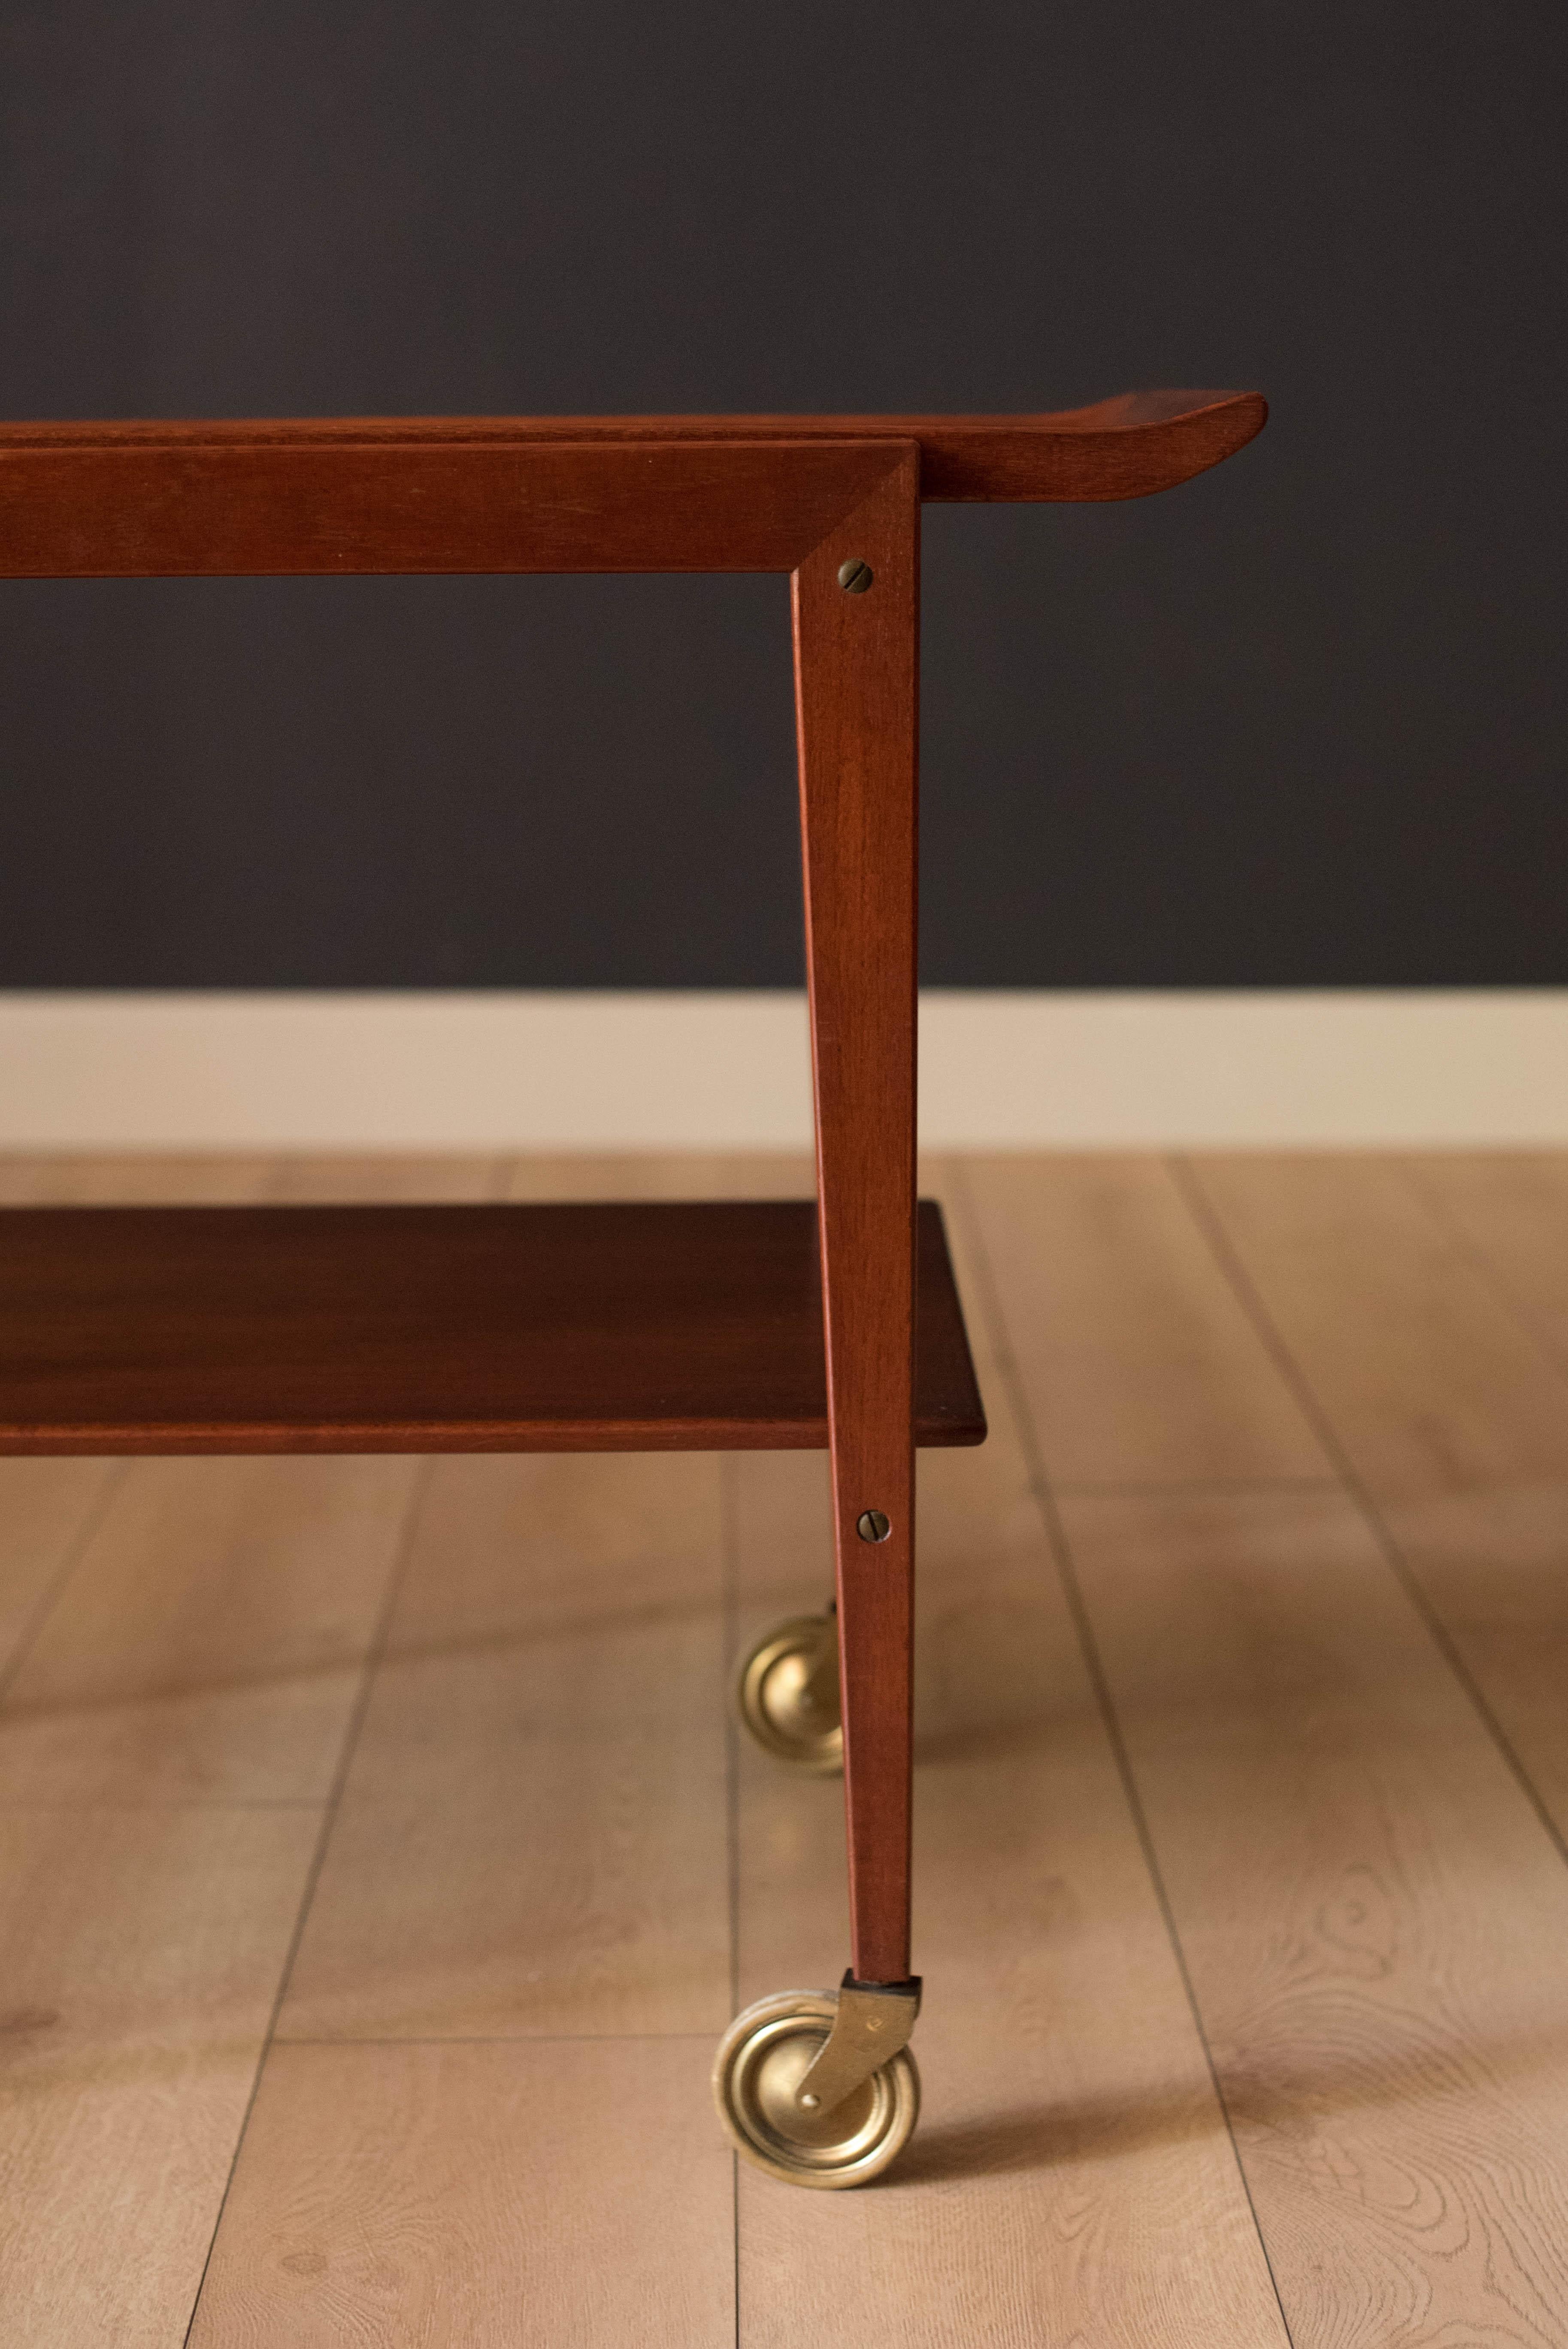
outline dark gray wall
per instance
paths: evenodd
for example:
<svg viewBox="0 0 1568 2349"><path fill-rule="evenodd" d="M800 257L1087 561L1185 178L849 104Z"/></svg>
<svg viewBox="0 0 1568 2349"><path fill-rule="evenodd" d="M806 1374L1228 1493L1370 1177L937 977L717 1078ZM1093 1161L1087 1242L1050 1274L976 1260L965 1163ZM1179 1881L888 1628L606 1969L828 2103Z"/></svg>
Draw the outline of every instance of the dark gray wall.
<svg viewBox="0 0 1568 2349"><path fill-rule="evenodd" d="M41 0L0 7L0 412L11 416L1053 407L1143 384L1261 386L1274 403L1269 431L1225 469L1163 499L1115 508L930 510L925 565L924 969L943 985L1560 983L1568 980L1562 666L1563 87L1568 17L1559 0L1240 1L744 6L732 0ZM0 985L786 985L799 965L786 606L777 580L13 584L0 587Z"/></svg>

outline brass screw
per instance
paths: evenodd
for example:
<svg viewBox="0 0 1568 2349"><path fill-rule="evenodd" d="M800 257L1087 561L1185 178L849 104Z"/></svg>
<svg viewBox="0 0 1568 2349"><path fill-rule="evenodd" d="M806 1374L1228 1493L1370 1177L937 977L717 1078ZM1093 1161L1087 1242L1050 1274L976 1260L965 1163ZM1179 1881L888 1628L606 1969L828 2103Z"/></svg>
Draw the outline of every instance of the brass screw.
<svg viewBox="0 0 1568 2349"><path fill-rule="evenodd" d="M891 1533L891 1524L886 1515L877 1509L868 1509L860 1516L856 1526L861 1539L872 1543L879 1543L886 1540Z"/></svg>
<svg viewBox="0 0 1568 2349"><path fill-rule="evenodd" d="M870 565L862 558L849 558L840 566L837 576L840 585L845 592L857 595L865 593L872 586L874 574Z"/></svg>

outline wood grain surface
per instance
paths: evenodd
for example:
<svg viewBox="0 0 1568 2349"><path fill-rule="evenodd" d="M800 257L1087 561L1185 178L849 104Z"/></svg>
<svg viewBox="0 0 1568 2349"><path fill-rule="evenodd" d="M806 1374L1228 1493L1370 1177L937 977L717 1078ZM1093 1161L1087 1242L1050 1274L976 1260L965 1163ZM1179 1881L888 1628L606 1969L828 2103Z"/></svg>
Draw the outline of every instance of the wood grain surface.
<svg viewBox="0 0 1568 2349"><path fill-rule="evenodd" d="M0 1801L320 1801L325 1797L418 1481L414 1460L223 1460L139 1462L113 1494L0 1701Z"/></svg>
<svg viewBox="0 0 1568 2349"><path fill-rule="evenodd" d="M964 1183L984 1215L989 1248L1006 1276L1012 1343L1028 1375L1031 1406L1051 1475L1061 1485L1329 1478L1331 1464L1161 1163L1151 1157L1084 1153L1051 1158L997 1157L965 1160Z"/></svg>
<svg viewBox="0 0 1568 2349"><path fill-rule="evenodd" d="M876 442L701 440L579 443L520 436L486 441L431 434L387 437L280 430L217 435L199 427L194 432L0 442L0 575L41 577L738 572L789 572L886 464Z"/></svg>
<svg viewBox="0 0 1568 2349"><path fill-rule="evenodd" d="M0 1205L101 1206L241 1205L260 1200L277 1170L269 1155L245 1153L134 1153L13 1154L0 1157Z"/></svg>
<svg viewBox="0 0 1568 2349"><path fill-rule="evenodd" d="M529 1202L620 1200L816 1199L816 1171L810 1151L761 1151L734 1154L687 1152L661 1156L636 1153L531 1153L511 1162L506 1175L506 1197Z"/></svg>
<svg viewBox="0 0 1568 2349"><path fill-rule="evenodd" d="M711 1503L688 1528L709 1577L706 1607L651 1609L640 1577L623 1576L619 1617L530 1628L525 1591L520 1625L468 1635L462 1615L444 1639L427 1599L420 1647L405 1641L382 1665L335 1820L279 2029L284 2038L469 2038L720 2032L727 2018L727 1909L723 1873L725 1782L716 1507ZM648 1474L691 1491L688 1462L652 1463ZM495 1587L519 1578L505 1551L494 1558Z"/></svg>
<svg viewBox="0 0 1568 2349"><path fill-rule="evenodd" d="M739 2185L739 2339L771 2349L921 2344L921 2349L1030 2349L1048 2342L1285 2349L1286 2336L1208 2067L1050 1557L1045 1528L997 1366L987 1358L958 1216L949 1216L987 1391L997 1397L988 1445L973 1453L922 1455L916 1692L915 1945L926 1994L914 2044L924 2092L920 2134L895 2172L855 2198L789 2193L743 2169ZM844 1934L841 1816L831 1782L793 1780L743 1742L738 1752L738 2000L834 1980ZM723 1464L735 1495L738 1653L772 1620L820 1606L831 1513L820 1463L797 1456L741 1455Z"/></svg>
<svg viewBox="0 0 1568 2349"><path fill-rule="evenodd" d="M0 1206L30 1205L39 1196L41 1185L46 1181L52 1164L50 1157L44 1154L8 1151L0 1154Z"/></svg>
<svg viewBox="0 0 1568 2349"><path fill-rule="evenodd" d="M853 1973L883 1983L910 1975L909 1871L917 1277L915 1179L917 807L919 607L918 450L909 446L872 492L814 551L791 580L806 932L835 1542ZM845 565L867 571L869 590L846 589ZM857 1529L869 1515L885 1521L882 1537L863 1539ZM920 1312L923 1353L934 1335L929 1310Z"/></svg>
<svg viewBox="0 0 1568 2349"><path fill-rule="evenodd" d="M337 2349L345 2343L467 2349L490 2344L573 2349L637 2344L651 2349L729 2349L734 2334L731 2160L707 2106L707 2041L626 2041L277 2049L267 2069L191 2339L193 2349Z"/></svg>
<svg viewBox="0 0 1568 2349"><path fill-rule="evenodd" d="M1553 2340L1568 2324L1563 2143L1568 2091L1556 1969L1545 1961L1568 1927L1568 1872L1451 1661L1394 1570L1356 1491L1235 1487L1062 1494L1058 1503L1081 1599L1294 2339L1350 2344ZM1246 1317L1231 1325L1249 1376L1277 1379L1337 1448L1318 1397L1326 1361L1347 1366L1343 1413L1363 1453L1418 1483L1452 1442L1429 1417L1431 1333L1451 1296L1470 1312L1458 1263L1422 1248L1391 1266L1387 1170L1365 1161L1244 1159L1205 1164L1190 1197L1209 1260L1181 1248L1170 1269L1181 1285L1229 1283ZM1047 1453L1051 1394L1031 1366L1026 1219L992 1225L983 1181L975 1185L1020 1390ZM1499 1329L1456 1371L1472 1399L1471 1444L1491 1450L1481 1424L1518 1403L1520 1363ZM1122 1288L1119 1250L1108 1232L1079 1258L1078 1283Z"/></svg>
<svg viewBox="0 0 1568 2349"><path fill-rule="evenodd" d="M197 1454L691 1448L824 1444L828 1436L816 1214L808 1203L369 1206L0 1209L0 1452ZM921 1218L924 1344L919 1433L923 1442L980 1442L985 1427L935 1207Z"/></svg>
<svg viewBox="0 0 1568 2349"><path fill-rule="evenodd" d="M1568 1164L1560 1154L1523 1150L1505 1153L1433 1154L1397 1162L1432 1211L1459 1234L1512 1307L1535 1330L1560 1362L1568 1362Z"/></svg>
<svg viewBox="0 0 1568 2349"><path fill-rule="evenodd" d="M1551 1217L1551 1173L1483 1157L1457 1176L1450 1163L1314 1160L1204 1160L1194 1172L1266 1314L1287 1347L1396 1557L1473 1681L1513 1755L1568 1844L1568 1378L1551 1315L1568 1289L1563 1227Z"/></svg>
<svg viewBox="0 0 1568 2349"><path fill-rule="evenodd" d="M358 1463L339 1477L305 1463L146 1464L133 1471L88 1461L5 1462L0 1472L0 1591L34 1594L36 1609L18 1619L0 1707L0 1801L317 1800L325 1792L411 1490L410 1464ZM34 1195L56 1201L243 1201L267 1189L275 1171L264 1159L63 1157L38 1163Z"/></svg>
<svg viewBox="0 0 1568 2349"><path fill-rule="evenodd" d="M1356 1473L1382 1503L1418 1502L1442 1493L1457 1496L1559 1476L1568 1463L1568 1388L1542 1348L1453 1232L1429 1213L1399 1168L1385 1160L1259 1157L1199 1161L1193 1180L1220 1219L1235 1257Z"/></svg>
<svg viewBox="0 0 1568 2349"><path fill-rule="evenodd" d="M7 1460L0 1462L0 1692L4 1689L21 1648L41 1619L40 1612L74 1560L119 1470L106 1461Z"/></svg>
<svg viewBox="0 0 1568 2349"><path fill-rule="evenodd" d="M0 575L178 575L230 574L793 570L886 465L886 443L915 445L928 499L1097 501L1150 494L1189 479L1231 455L1263 429L1267 406L1255 393L1158 392L1127 395L1058 415L1001 417L410 419L0 425Z"/></svg>
<svg viewBox="0 0 1568 2349"><path fill-rule="evenodd" d="M1464 2340L1532 2349L1568 2333L1568 2050L1560 1967L1546 1957L1568 1943L1568 1875L1351 1503L1339 1495L1068 1496L1063 1516L1293 2337L1351 2349Z"/></svg>
<svg viewBox="0 0 1568 2349"><path fill-rule="evenodd" d="M725 1795L720 1526L716 1464L704 1454L450 1459L435 1463L411 1536L381 1668L345 1788L279 2030L284 2038L525 2036L719 2031L727 2014L727 1909L723 1868ZM566 1162L560 1170L566 1186L592 1173Z"/></svg>
<svg viewBox="0 0 1568 2349"><path fill-rule="evenodd" d="M1247 1161L1188 1173L1045 1161L972 1182L981 1256L951 1220L958 1280L1006 1342L979 1363L994 1404L991 1444L922 1455L915 1837L925 2115L903 2166L857 2197L806 2196L747 2172L736 2205L702 2077L733 1999L836 1979L846 1944L841 1790L779 1773L725 1727L727 1650L828 1595L831 1512L820 1454L451 1456L433 1463L387 1625L341 1826L325 1852L322 1941L309 1915L283 2042L273 2042L208 2275L197 2341L752 2343L893 2349L976 2342L1334 2349L1547 2348L1565 2338L1563 1862L1536 1808L1553 1748L1515 1735L1515 1775L1475 1700L1480 1623L1508 1630L1511 1673L1562 1620L1555 1357L1544 1318L1560 1262L1541 1174L1387 1161ZM310 1869L320 1803L195 1799L178 1774L150 1775L95 1801L0 1792L1 2336L62 2349L181 2343ZM165 1644L176 1677L218 1633L243 1504L193 1534L158 1600L136 1614L135 1585L181 1544L178 1511L119 1514L132 1485L178 1464L137 1464L40 1603L29 1652L70 1637L95 1673L129 1629L144 1676ZM799 1164L706 1161L494 1169L522 1197L788 1195ZM258 1633L289 1670L329 1616L345 1520L275 1575ZM1063 1396L1055 1314L1083 1332L1085 1399ZM1088 1477L1051 1489L1041 1465L1084 1459L1096 1392L1108 1415ZM45 1542L79 1543L68 1494L34 1518ZM1047 1528L1054 1499L1084 1613L1056 1575ZM472 1173L427 1164L409 1184L459 1196ZM333 1479L399 1463L278 1463ZM1301 1472L1299 1421L1329 1464ZM1177 1435L1160 1434L1157 1359ZM71 1185L124 1195L78 1163ZM406 1196L385 1163L363 1185Z"/></svg>
<svg viewBox="0 0 1568 2349"><path fill-rule="evenodd" d="M19 2349L77 2349L111 2342L127 2349L177 2349L197 2292L320 1825L315 1808L216 1809L112 1806L0 1808L0 2333Z"/></svg>
<svg viewBox="0 0 1568 2349"><path fill-rule="evenodd" d="M505 1157L488 1154L355 1152L298 1155L273 1163L263 1193L268 1203L312 1206L478 1203L504 1196L510 1162Z"/></svg>

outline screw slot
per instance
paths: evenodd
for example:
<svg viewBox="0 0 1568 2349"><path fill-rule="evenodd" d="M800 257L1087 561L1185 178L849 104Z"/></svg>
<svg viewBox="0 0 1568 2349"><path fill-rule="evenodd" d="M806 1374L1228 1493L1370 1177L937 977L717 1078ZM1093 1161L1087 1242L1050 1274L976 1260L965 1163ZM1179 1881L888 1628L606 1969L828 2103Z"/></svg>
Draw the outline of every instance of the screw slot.
<svg viewBox="0 0 1568 2349"><path fill-rule="evenodd" d="M839 584L845 592L857 595L865 593L872 585L874 574L871 566L861 558L852 557L841 564L837 574Z"/></svg>
<svg viewBox="0 0 1568 2349"><path fill-rule="evenodd" d="M868 1509L860 1516L857 1525L857 1530L861 1539L872 1543L886 1541L891 1532L890 1520L884 1513L875 1509Z"/></svg>

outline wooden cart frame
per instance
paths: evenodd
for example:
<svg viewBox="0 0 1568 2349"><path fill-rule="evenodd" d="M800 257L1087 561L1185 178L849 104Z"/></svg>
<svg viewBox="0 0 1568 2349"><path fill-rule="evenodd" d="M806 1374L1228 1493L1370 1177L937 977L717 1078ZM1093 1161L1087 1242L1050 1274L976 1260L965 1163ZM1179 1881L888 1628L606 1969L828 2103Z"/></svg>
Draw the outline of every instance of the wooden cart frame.
<svg viewBox="0 0 1568 2349"><path fill-rule="evenodd" d="M802 2183L851 2184L885 2166L913 2127L913 2102L872 2093L892 2081L919 2003L910 1950L911 1691L915 1443L979 1443L985 1431L936 1210L916 1211L915 1123L919 518L922 501L1092 501L1140 496L1187 481L1250 440L1267 413L1256 394L1150 393L1054 416L675 418L3 426L0 429L0 576L43 576L787 571L791 581L819 1206L571 1208L10 1210L0 1215L0 1452L422 1451L820 1445L831 1449L852 1962L841 1995L788 2013L732 2029L720 2057L720 2104L743 2151Z"/></svg>

